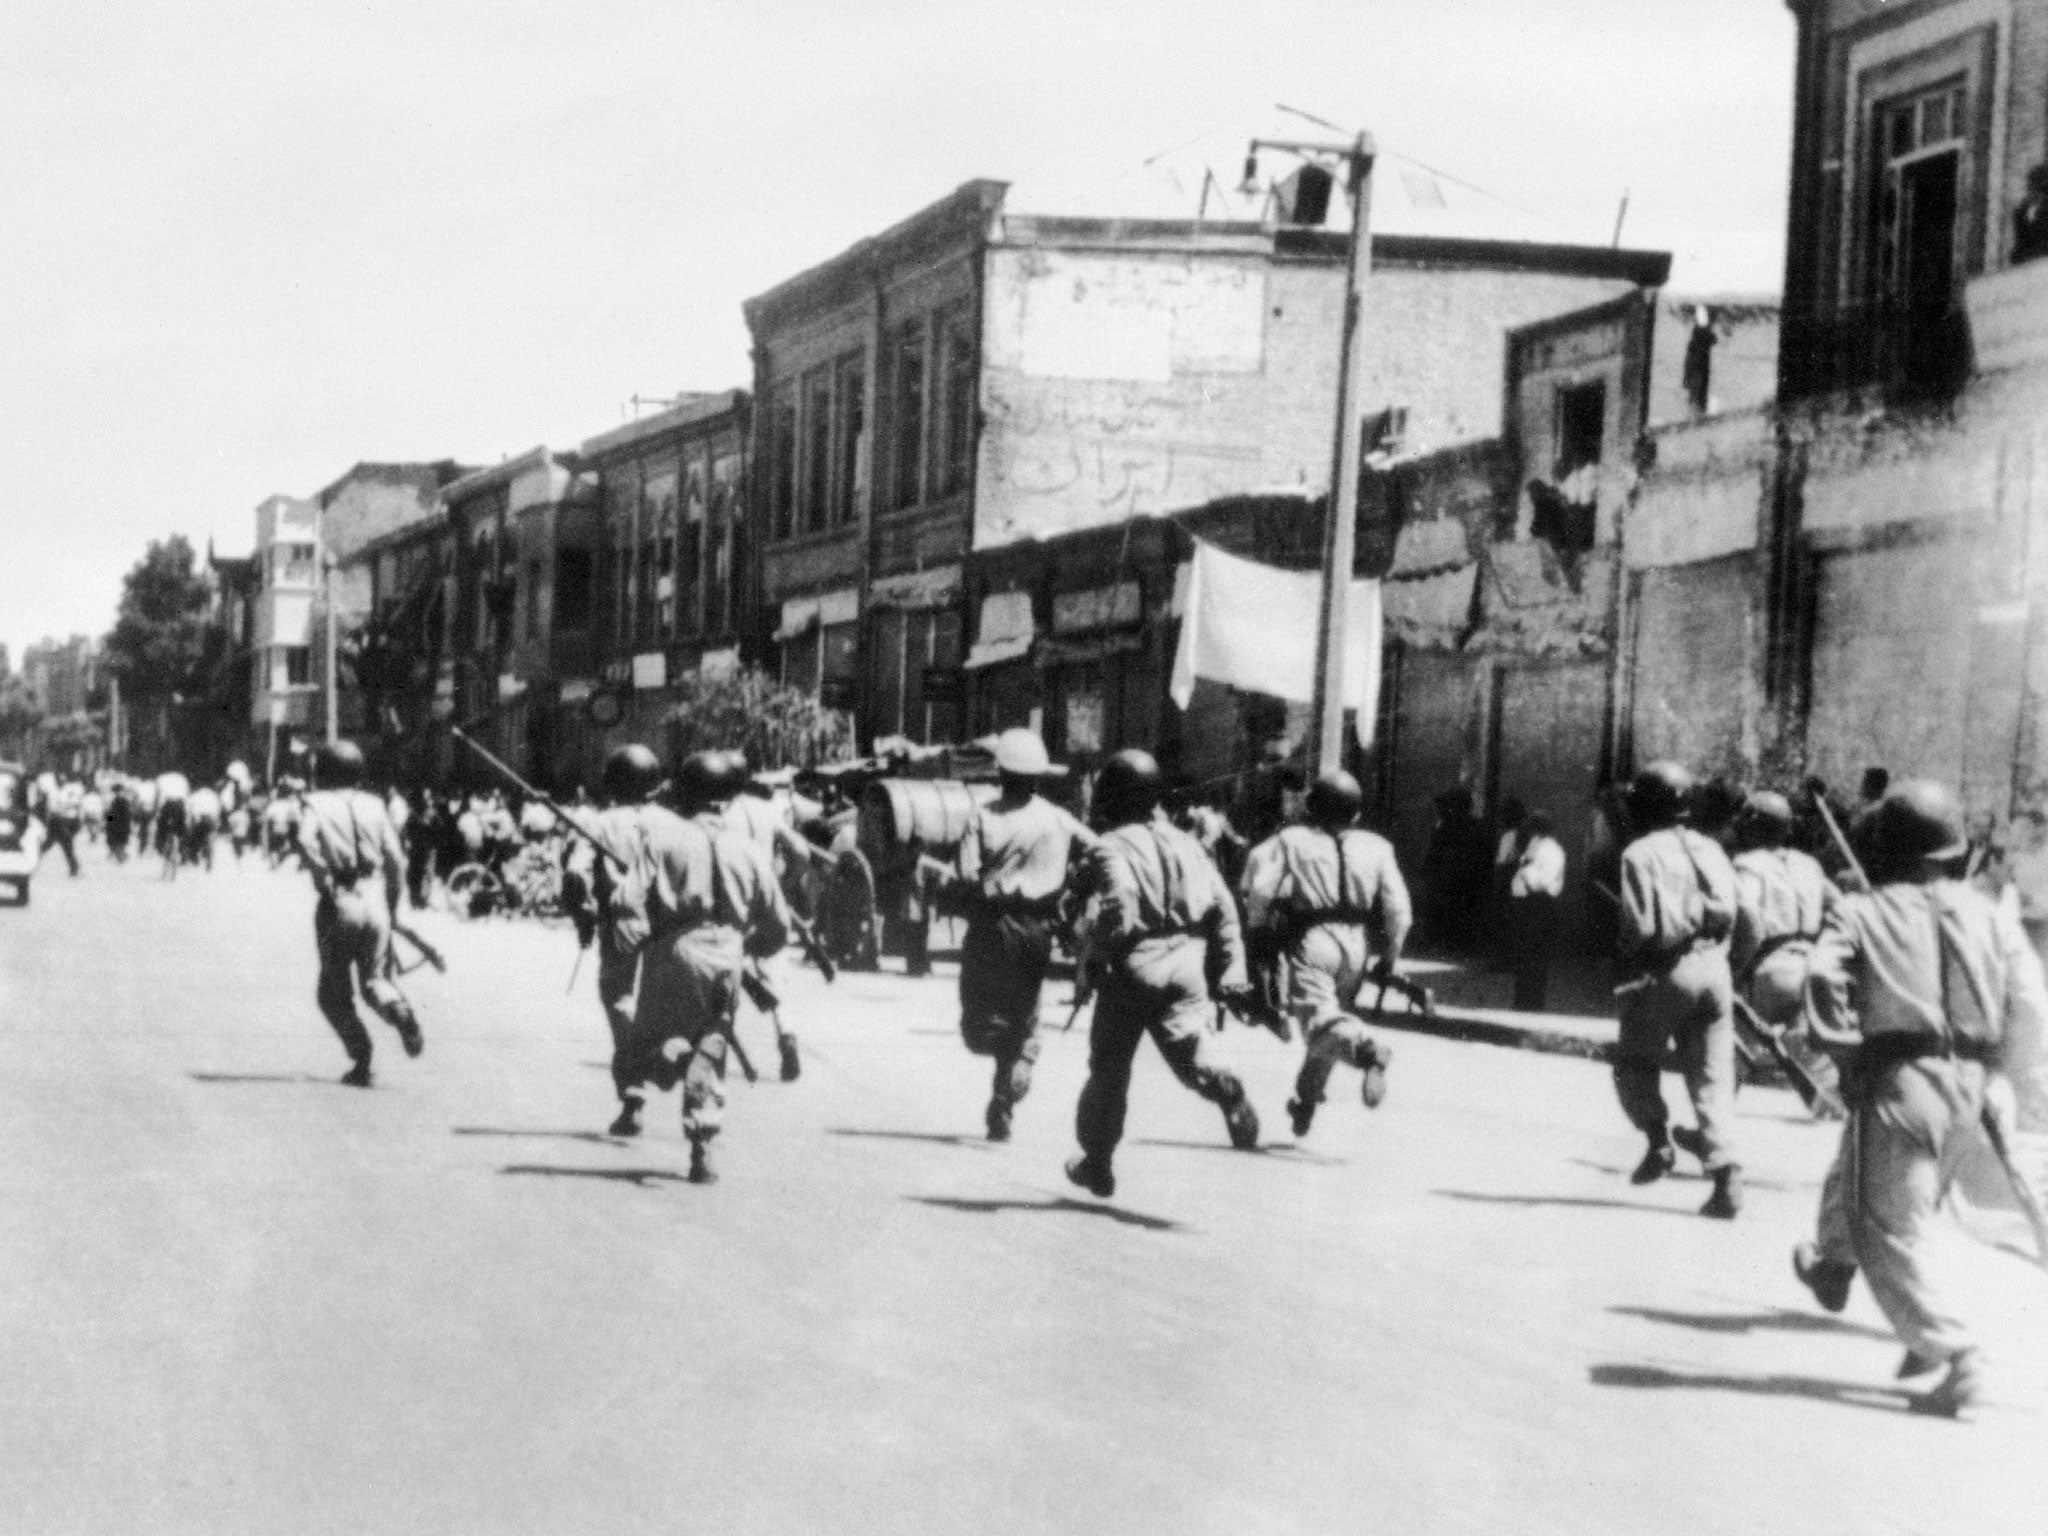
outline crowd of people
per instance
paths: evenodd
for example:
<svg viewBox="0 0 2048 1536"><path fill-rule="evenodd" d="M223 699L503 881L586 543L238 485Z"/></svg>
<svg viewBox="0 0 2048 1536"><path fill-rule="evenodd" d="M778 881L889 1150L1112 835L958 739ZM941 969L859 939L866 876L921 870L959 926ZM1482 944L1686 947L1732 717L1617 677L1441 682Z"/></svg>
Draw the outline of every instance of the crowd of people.
<svg viewBox="0 0 2048 1536"><path fill-rule="evenodd" d="M2023 815L2009 844L1967 826L1955 797L1937 784L1867 775L1860 807L1836 807L1812 780L1792 796L1699 783L1676 763L1652 763L1601 808L1615 845L1589 879L1612 925L1618 1034L1610 1059L1619 1109L1645 1141L1631 1181L1650 1185L1692 1157L1712 1185L1702 1214L1728 1221L1744 1208L1738 1131L1731 1108L1743 1031L1788 1054L1843 1118L1842 1142L1793 1270L1825 1309L1840 1311L1859 1273L1908 1348L1907 1370L1943 1373L1916 1401L1930 1413L1964 1414L1982 1394L1981 1347L1925 1260L1936 1212L1957 1182L2038 1213L2038 1196L2009 1153L2013 1134L2048 1132L2048 814ZM1350 773L1327 771L1307 785L1298 816L1242 837L1222 810L1172 793L1155 760L1140 749L1111 754L1079 797L1085 820L1045 793L1061 775L1034 732L1015 728L994 741L995 795L977 802L956 850L930 870L933 906L963 915L958 1022L963 1045L992 1069L980 1118L989 1140L1006 1141L1032 1086L1045 984L1060 948L1076 963L1075 1009L1092 1000L1087 1077L1074 1112L1073 1184L1110 1199L1138 1049L1148 1037L1181 1085L1216 1106L1231 1146L1257 1148L1262 1123L1245 1084L1214 1050L1215 1027L1231 1014L1300 1046L1287 1115L1295 1137L1309 1135L1339 1067L1353 1070L1366 1109L1385 1103L1392 1051L1367 1025L1400 975L1412 928L1476 942L1505 933L1519 1006L1539 1009L1560 937L1566 854L1543 810L1509 805L1489 827L1465 790L1441 797L1417 907L1390 842L1360 824L1364 795ZM596 999L612 1040L613 1137L639 1135L649 1092L678 1089L693 1182L713 1182L728 1060L746 1062L733 1026L743 996L774 1021L784 1080L802 1072L797 1036L783 1024L772 966L792 940L819 956L791 875L833 855L851 822L766 798L741 753L700 750L665 768L647 747L621 746L604 762L599 799L558 804L520 785L462 796L371 791L359 750L339 741L316 752L310 789L288 779L262 794L235 771L194 790L178 776L40 784L39 810L75 872L79 837L156 850L168 869L209 861L216 838L298 860L316 886L317 1005L348 1055L347 1084L370 1086L374 1048L359 1000L417 1056L425 1036L397 980L394 941L421 943L402 919L465 863L494 868L535 846L560 870L561 903L595 964ZM1674 1058L1690 1103L1690 1124L1674 1124L1660 1078Z"/></svg>

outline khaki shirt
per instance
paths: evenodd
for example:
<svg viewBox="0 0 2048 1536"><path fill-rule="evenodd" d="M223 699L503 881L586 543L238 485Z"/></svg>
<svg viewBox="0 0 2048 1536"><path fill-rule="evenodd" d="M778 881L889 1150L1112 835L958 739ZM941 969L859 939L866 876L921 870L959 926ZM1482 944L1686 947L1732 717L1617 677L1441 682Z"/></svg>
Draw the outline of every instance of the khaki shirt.
<svg viewBox="0 0 2048 1536"><path fill-rule="evenodd" d="M1236 907L1217 868L1192 836L1157 816L1152 821L1119 827L1090 842L1086 879L1092 902L1083 922L1084 941L1094 953L1113 956L1127 954L1131 946L1150 937L1175 934L1203 935L1211 945L1212 976L1227 984L1242 984L1245 974L1245 953Z"/></svg>
<svg viewBox="0 0 2048 1536"><path fill-rule="evenodd" d="M394 899L404 870L404 852L382 800L360 789L314 791L304 796L294 833L298 854L323 894L381 876Z"/></svg>
<svg viewBox="0 0 2048 1536"><path fill-rule="evenodd" d="M1732 860L1737 882L1737 908L1730 961L1739 978L1753 966L1767 944L1799 937L1817 937L1826 914L1841 893L1814 858L1800 851L1786 848L1746 850Z"/></svg>
<svg viewBox="0 0 2048 1536"><path fill-rule="evenodd" d="M1071 861L1096 843L1095 836L1068 812L1035 794L1020 803L999 799L980 806L969 822L957 853L960 877L973 885L984 899L1001 902L1050 903L1064 890Z"/></svg>
<svg viewBox="0 0 2048 1536"><path fill-rule="evenodd" d="M2013 914L1962 882L1944 879L1926 883L1889 883L1872 892L1845 895L1830 909L1811 958L1807 986L1808 1021L1819 1042L1840 1050L1882 1034L1919 1034L1945 1038L1960 1036L1993 1046L2016 1035L2038 1041L2048 1010L2040 964Z"/></svg>
<svg viewBox="0 0 2048 1536"><path fill-rule="evenodd" d="M733 828L714 813L686 819L656 805L642 808L648 848L677 907L677 923L686 929L706 925L737 931L744 936L747 952L757 956L772 955L789 941L789 916L769 855L745 833Z"/></svg>
<svg viewBox="0 0 2048 1536"><path fill-rule="evenodd" d="M1631 843L1621 856L1621 917L1616 946L1621 957L1654 965L1670 961L1694 946L1724 941L1732 931L1737 905L1736 874L1724 850L1709 838L1687 829L1672 827L1650 832Z"/></svg>
<svg viewBox="0 0 2048 1536"><path fill-rule="evenodd" d="M1412 922L1411 899L1391 845L1376 833L1354 828L1335 834L1305 825L1287 827L1252 850L1248 857L1243 882L1248 927L1256 931L1289 921L1367 923L1386 948L1399 951Z"/></svg>

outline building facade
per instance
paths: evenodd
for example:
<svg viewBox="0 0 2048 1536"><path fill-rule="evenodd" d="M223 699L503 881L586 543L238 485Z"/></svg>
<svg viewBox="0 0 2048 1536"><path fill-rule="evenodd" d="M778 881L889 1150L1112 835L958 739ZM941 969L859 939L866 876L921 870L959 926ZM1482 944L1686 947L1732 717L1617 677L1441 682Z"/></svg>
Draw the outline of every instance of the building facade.
<svg viewBox="0 0 2048 1536"><path fill-rule="evenodd" d="M2042 261L2043 199L2029 189L2048 150L2048 11L2011 0L1799 0L1792 182L1778 399L1772 406L1657 431L1626 539L1631 593L1631 749L1637 757L1669 753L1738 774L1850 784L1871 765L1959 784L1971 812L1995 819L2041 799L2048 777L2048 261Z"/></svg>

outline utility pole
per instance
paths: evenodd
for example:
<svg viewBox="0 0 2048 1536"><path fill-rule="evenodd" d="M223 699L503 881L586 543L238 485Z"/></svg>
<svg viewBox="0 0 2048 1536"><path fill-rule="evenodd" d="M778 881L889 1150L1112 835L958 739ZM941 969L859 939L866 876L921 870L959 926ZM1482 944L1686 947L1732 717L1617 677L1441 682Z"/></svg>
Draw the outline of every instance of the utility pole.
<svg viewBox="0 0 2048 1536"><path fill-rule="evenodd" d="M1257 153L1264 147L1298 155L1318 166L1327 159L1338 159L1346 169L1353 214L1339 352L1332 476L1325 536L1313 710L1318 773L1342 768L1343 664L1346 653L1351 576L1355 560L1359 480L1362 458L1362 423L1358 408L1358 333L1366 281L1371 271L1370 210L1376 146L1371 135L1360 131L1350 145L1255 138L1248 147L1242 191L1251 196L1257 189ZM1303 221L1321 224L1323 199L1319 197ZM1336 126L1284 105L1281 109L1328 128ZM1296 222L1295 209L1282 209L1282 222Z"/></svg>
<svg viewBox="0 0 2048 1536"><path fill-rule="evenodd" d="M337 621L334 592L334 560L331 552L323 547L321 555L323 580L324 634L323 646L324 702L324 740L331 744L339 740L338 717L338 660Z"/></svg>
<svg viewBox="0 0 2048 1536"><path fill-rule="evenodd" d="M1344 660L1347 653L1350 587L1355 559L1359 483L1362 455L1362 424L1358 402L1359 332L1365 283L1371 269L1370 209L1375 147L1370 135L1360 133L1346 155L1353 216L1338 372L1333 476L1328 504L1314 708L1318 773L1341 769L1343 762Z"/></svg>

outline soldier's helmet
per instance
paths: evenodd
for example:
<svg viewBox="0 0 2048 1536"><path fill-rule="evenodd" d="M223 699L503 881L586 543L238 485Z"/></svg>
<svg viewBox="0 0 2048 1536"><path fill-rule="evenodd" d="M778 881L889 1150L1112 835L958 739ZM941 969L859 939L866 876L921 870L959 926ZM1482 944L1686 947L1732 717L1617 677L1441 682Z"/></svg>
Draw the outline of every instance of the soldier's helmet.
<svg viewBox="0 0 2048 1536"><path fill-rule="evenodd" d="M1158 764L1151 754L1140 749L1127 749L1113 754L1102 767L1095 786L1095 806L1100 817L1109 825L1120 825L1148 818L1159 805L1164 791L1164 779Z"/></svg>
<svg viewBox="0 0 2048 1536"><path fill-rule="evenodd" d="M1022 726L1003 731L997 738L994 751L997 768L1001 773L1015 777L1037 778L1048 775L1051 770L1049 755L1042 739L1036 732Z"/></svg>
<svg viewBox="0 0 2048 1536"><path fill-rule="evenodd" d="M702 750L686 755L678 766L675 777L676 791L685 808L694 810L722 799L719 785L723 772L720 752Z"/></svg>
<svg viewBox="0 0 2048 1536"><path fill-rule="evenodd" d="M717 760L717 774L714 788L720 799L730 800L744 793L751 778L751 771L747 754L742 749L728 749L714 754Z"/></svg>
<svg viewBox="0 0 2048 1536"><path fill-rule="evenodd" d="M1921 864L1937 864L1961 858L1968 852L1968 837L1962 809L1955 796L1943 786L1930 780L1911 780L1890 789L1868 816L1860 831L1875 867L1870 873L1879 878L1909 875Z"/></svg>
<svg viewBox="0 0 2048 1536"><path fill-rule="evenodd" d="M322 788L350 787L360 783L365 774L365 761L360 747L346 739L322 744L315 753L313 766L315 783Z"/></svg>
<svg viewBox="0 0 2048 1536"><path fill-rule="evenodd" d="M1765 848L1781 846L1791 840L1795 826L1793 809L1786 797L1774 791L1753 791L1746 799L1737 822L1737 831L1750 846Z"/></svg>
<svg viewBox="0 0 2048 1536"><path fill-rule="evenodd" d="M607 755L602 770L601 785L605 798L614 803L636 803L646 800L658 786L661 776L659 760L651 749L639 743L628 743L615 748Z"/></svg>
<svg viewBox="0 0 2048 1536"><path fill-rule="evenodd" d="M1684 818L1694 786L1693 776L1683 766L1668 760L1659 760L1648 765L1637 773L1630 787L1629 809L1638 831L1646 832L1676 824Z"/></svg>
<svg viewBox="0 0 2048 1536"><path fill-rule="evenodd" d="M1338 768L1319 775L1306 794L1306 809L1309 819L1319 827L1333 830L1353 825L1363 808L1363 791L1354 775Z"/></svg>

